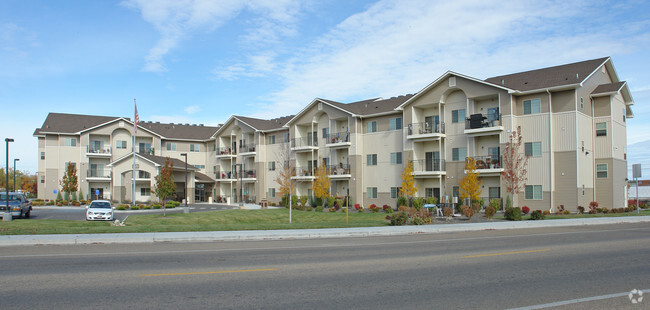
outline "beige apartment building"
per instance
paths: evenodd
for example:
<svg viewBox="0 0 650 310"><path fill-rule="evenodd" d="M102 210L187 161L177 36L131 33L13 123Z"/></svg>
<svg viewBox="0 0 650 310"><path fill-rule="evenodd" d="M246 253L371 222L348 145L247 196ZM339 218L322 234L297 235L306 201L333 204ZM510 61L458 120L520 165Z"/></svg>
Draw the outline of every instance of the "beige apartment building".
<svg viewBox="0 0 650 310"><path fill-rule="evenodd" d="M606 57L553 67L493 77L483 80L449 71L415 94L384 99L378 98L349 103L316 98L295 115L268 120L233 115L220 127L140 122L136 142L138 177L136 181L136 200L152 201L153 180L166 156L174 159L175 177L181 198L184 185L184 158L179 155L186 152L191 169L188 184L190 201L259 202L264 199L279 202L277 176L280 169L290 163L295 167L296 195L310 196L316 167L327 164L332 196L350 196L354 203L395 204L402 178L401 174L407 162L413 160L418 196L457 197L460 179L465 175L464 163L467 156L476 159L485 201L507 196L502 177L502 154L511 131L521 126L523 139L522 152L529 157L525 190L515 197L517 205L543 210L562 205L571 211L594 200L607 207L622 207L626 202L626 119L632 117L633 100L626 82L620 80L610 58ZM79 163L82 191L89 195L96 194L98 188L105 198L127 201L131 199L133 157L131 146L133 123L125 118L50 113L43 126L34 133L39 142L39 197L53 199L66 162Z"/></svg>

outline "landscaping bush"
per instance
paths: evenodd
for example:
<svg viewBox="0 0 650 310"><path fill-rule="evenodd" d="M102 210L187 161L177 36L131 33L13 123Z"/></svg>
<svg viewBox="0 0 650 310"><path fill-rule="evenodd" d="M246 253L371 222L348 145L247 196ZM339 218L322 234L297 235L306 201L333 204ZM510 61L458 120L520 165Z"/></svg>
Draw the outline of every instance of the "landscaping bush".
<svg viewBox="0 0 650 310"><path fill-rule="evenodd" d="M550 211L548 210L544 210L543 213L545 216L548 215L550 215Z"/></svg>
<svg viewBox="0 0 650 310"><path fill-rule="evenodd" d="M380 208L374 204L372 204L369 206L369 210L374 213L377 213L382 209Z"/></svg>
<svg viewBox="0 0 650 310"><path fill-rule="evenodd" d="M305 206L305 211L309 212L313 212L313 208L311 206L307 206L306 208Z"/></svg>
<svg viewBox="0 0 650 310"><path fill-rule="evenodd" d="M398 196L396 205L399 207L402 206L408 206L408 201L406 197L402 196Z"/></svg>
<svg viewBox="0 0 650 310"><path fill-rule="evenodd" d="M168 201L165 205L166 208L174 208L179 206L181 204L177 201Z"/></svg>
<svg viewBox="0 0 650 310"><path fill-rule="evenodd" d="M473 207L463 206L462 205L461 209L463 213L468 219L469 220L471 220L471 217L475 214L475 210Z"/></svg>
<svg viewBox="0 0 650 310"><path fill-rule="evenodd" d="M80 206L81 205L79 201L73 201L73 206Z"/></svg>
<svg viewBox="0 0 650 310"><path fill-rule="evenodd" d="M72 192L71 199L73 201L77 201L77 194L76 192Z"/></svg>
<svg viewBox="0 0 650 310"><path fill-rule="evenodd" d="M485 212L486 218L491 219L494 215L496 212L495 208L494 207L490 205L485 208Z"/></svg>
<svg viewBox="0 0 650 310"><path fill-rule="evenodd" d="M593 201L589 203L589 214L595 214L599 211L597 211L598 207L598 203L595 201Z"/></svg>
<svg viewBox="0 0 650 310"><path fill-rule="evenodd" d="M505 219L513 221L519 221L522 219L521 212L521 208L518 207L514 208L510 207L512 208L506 208L505 213L504 215Z"/></svg>
<svg viewBox="0 0 650 310"><path fill-rule="evenodd" d="M409 219L407 213L403 211L400 211L390 216L390 225L393 226L399 226L406 225Z"/></svg>
<svg viewBox="0 0 650 310"><path fill-rule="evenodd" d="M308 201L308 197L303 195L304 196L300 196L300 201L302 205L306 205L307 201Z"/></svg>
<svg viewBox="0 0 650 310"><path fill-rule="evenodd" d="M453 209L450 207L444 207L443 210L443 214L445 217L449 217L451 216L453 212L452 213Z"/></svg>
<svg viewBox="0 0 650 310"><path fill-rule="evenodd" d="M419 209L417 209L413 207L414 208L409 208L408 215L410 220L410 224L417 225L431 224L433 220L433 218L430 212L423 208Z"/></svg>
<svg viewBox="0 0 650 310"><path fill-rule="evenodd" d="M55 201L51 201L47 202L48 207L49 206L51 206L55 205Z"/></svg>
<svg viewBox="0 0 650 310"><path fill-rule="evenodd" d="M364 211L363 205L362 207L361 205L358 211L358 212L363 213Z"/></svg>
<svg viewBox="0 0 650 310"><path fill-rule="evenodd" d="M569 215L570 213L570 211L568 210L564 210L563 213L565 215Z"/></svg>
<svg viewBox="0 0 650 310"><path fill-rule="evenodd" d="M320 205L316 207L316 212L323 212L323 208L324 210L323 206L320 206Z"/></svg>
<svg viewBox="0 0 650 310"><path fill-rule="evenodd" d="M70 201L70 194L69 192L65 192L64 195L63 200L68 201Z"/></svg>
<svg viewBox="0 0 650 310"><path fill-rule="evenodd" d="M35 200L33 201L32 202L32 206L41 206L45 205L45 202L42 200Z"/></svg>
<svg viewBox="0 0 650 310"><path fill-rule="evenodd" d="M530 208L526 206L523 206L521 209L523 214L525 215L529 213L530 212Z"/></svg>
<svg viewBox="0 0 650 310"><path fill-rule="evenodd" d="M58 206L62 206L64 205L60 202L57 202L56 205Z"/></svg>
<svg viewBox="0 0 650 310"><path fill-rule="evenodd" d="M356 211L359 211L361 207L362 206L358 203L357 203L353 205L355 206L354 207Z"/></svg>
<svg viewBox="0 0 650 310"><path fill-rule="evenodd" d="M339 209L344 206L343 201L340 199L335 199L335 201L334 205L337 206L339 207L336 209Z"/></svg>
<svg viewBox="0 0 650 310"><path fill-rule="evenodd" d="M510 195L508 195L506 199L505 208L508 209L508 208L512 208L512 201Z"/></svg>
<svg viewBox="0 0 650 310"><path fill-rule="evenodd" d="M435 197L427 197L426 200L426 204L437 204L438 199Z"/></svg>
<svg viewBox="0 0 650 310"><path fill-rule="evenodd" d="M420 210L422 208L423 204L423 198L419 197L414 197L412 201L413 206L416 210Z"/></svg>
<svg viewBox="0 0 650 310"><path fill-rule="evenodd" d="M138 210L141 208L137 205L133 205L135 206L131 206L130 209L133 210Z"/></svg>
<svg viewBox="0 0 650 310"><path fill-rule="evenodd" d="M581 206L579 206L577 207L578 213L579 214L584 214L585 208Z"/></svg>
<svg viewBox="0 0 650 310"><path fill-rule="evenodd" d="M327 198L327 205L330 209L331 208L333 207L335 202L335 198L331 196L330 196L328 197Z"/></svg>
<svg viewBox="0 0 650 310"><path fill-rule="evenodd" d="M148 210L152 208L152 206L150 205L145 205L141 207L141 209Z"/></svg>
<svg viewBox="0 0 650 310"><path fill-rule="evenodd" d="M162 207L163 206L159 203L155 203L154 205L153 203L153 209L161 209Z"/></svg>
<svg viewBox="0 0 650 310"><path fill-rule="evenodd" d="M605 207L602 208L601 207L599 212L605 214L606 214L610 211ZM610 213L615 213L615 212L615 210L616 209L612 209L612 211L614 211L614 212L612 212Z"/></svg>
<svg viewBox="0 0 650 310"><path fill-rule="evenodd" d="M558 215L563 214L563 213L565 209L563 205L559 205L557 208L556 214Z"/></svg>
<svg viewBox="0 0 650 310"><path fill-rule="evenodd" d="M67 199L62 201L61 202L62 205L67 205L65 206L69 205L69 201Z"/></svg>
<svg viewBox="0 0 650 310"><path fill-rule="evenodd" d="M402 211L404 212L408 211L409 207L404 205L398 207L398 211Z"/></svg>
<svg viewBox="0 0 650 310"><path fill-rule="evenodd" d="M480 202L473 202L472 204L472 208L474 212L474 213L478 213L481 209L481 205ZM462 210L462 207L461 208Z"/></svg>
<svg viewBox="0 0 650 310"><path fill-rule="evenodd" d="M545 217L544 213L540 210L536 210L531 213L530 220L544 220L545 218Z"/></svg>
<svg viewBox="0 0 650 310"><path fill-rule="evenodd" d="M333 208L329 208L328 211L331 212L336 212L336 209L332 207Z"/></svg>
<svg viewBox="0 0 650 310"><path fill-rule="evenodd" d="M501 209L501 200L497 198L493 198L495 199L491 199L489 203L491 207L492 207L497 211Z"/></svg>
<svg viewBox="0 0 650 310"><path fill-rule="evenodd" d="M126 210L128 206L126 205L121 204L117 206L116 209L119 210Z"/></svg>
<svg viewBox="0 0 650 310"><path fill-rule="evenodd" d="M394 212L392 208L389 208L384 210L387 214L392 214Z"/></svg>
<svg viewBox="0 0 650 310"><path fill-rule="evenodd" d="M391 209L393 208L389 205L385 204L386 205L383 205L382 209L384 210L382 211L387 211L389 209L393 210Z"/></svg>
<svg viewBox="0 0 650 310"><path fill-rule="evenodd" d="M62 197L61 192L59 191L57 192L56 201L59 201L63 200Z"/></svg>

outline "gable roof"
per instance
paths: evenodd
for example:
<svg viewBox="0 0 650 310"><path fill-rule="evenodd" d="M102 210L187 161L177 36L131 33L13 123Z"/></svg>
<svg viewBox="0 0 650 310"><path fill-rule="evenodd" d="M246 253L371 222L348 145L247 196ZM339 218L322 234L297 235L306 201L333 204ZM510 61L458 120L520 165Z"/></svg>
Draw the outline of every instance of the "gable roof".
<svg viewBox="0 0 650 310"><path fill-rule="evenodd" d="M182 124L151 122L140 122L138 127L148 129L158 134L164 138L171 139L200 140L209 140L215 132L219 129L219 127L205 126L201 124L198 125L194 124Z"/></svg>
<svg viewBox="0 0 650 310"><path fill-rule="evenodd" d="M415 95L413 94L407 94L386 99L380 98L376 98L359 101L346 104L324 99L320 99L328 103L346 111L354 115L361 116L367 116L375 114L386 113L395 111L396 108Z"/></svg>
<svg viewBox="0 0 650 310"><path fill-rule="evenodd" d="M611 59L608 57L589 60L539 69L516 73L492 77L485 80L487 82L522 92L534 90L579 84L583 82L593 73Z"/></svg>
<svg viewBox="0 0 650 310"><path fill-rule="evenodd" d="M140 153L136 152L136 156L143 160L147 161L151 163L156 167L160 167L164 166L168 157L157 156L148 154ZM179 159L170 157L169 158L174 170L175 169L184 170L185 168L185 162ZM126 159L133 160L133 152L130 153L115 160L108 165L112 166L117 163ZM190 171L197 171L198 169L188 163L187 169Z"/></svg>
<svg viewBox="0 0 650 310"><path fill-rule="evenodd" d="M268 120L248 117L240 116L233 116L236 118L250 126L255 129L261 131L271 131L280 129L284 129L283 127L290 119L294 117L294 114L289 116L285 116Z"/></svg>
<svg viewBox="0 0 650 310"><path fill-rule="evenodd" d="M607 94L616 93L621 90L626 83L626 82L622 81L622 82L611 83L607 84L602 84L598 86L594 89L591 94L594 95L602 95Z"/></svg>

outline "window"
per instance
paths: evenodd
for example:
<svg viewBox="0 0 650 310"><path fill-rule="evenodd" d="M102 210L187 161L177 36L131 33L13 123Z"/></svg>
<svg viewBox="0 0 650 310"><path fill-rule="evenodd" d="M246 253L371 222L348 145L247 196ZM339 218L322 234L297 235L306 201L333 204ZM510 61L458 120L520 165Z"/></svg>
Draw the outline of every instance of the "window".
<svg viewBox="0 0 650 310"><path fill-rule="evenodd" d="M141 188L141 190L140 195L143 196L150 196L150 188Z"/></svg>
<svg viewBox="0 0 650 310"><path fill-rule="evenodd" d="M391 187L391 198L394 199L398 198L400 191L400 187Z"/></svg>
<svg viewBox="0 0 650 310"><path fill-rule="evenodd" d="M402 129L402 118L400 117L396 118L391 118L390 121L390 130L397 130Z"/></svg>
<svg viewBox="0 0 650 310"><path fill-rule="evenodd" d="M76 138L64 138L65 146L72 146L72 147L76 146Z"/></svg>
<svg viewBox="0 0 650 310"><path fill-rule="evenodd" d="M452 123L466 122L465 121L465 109L462 109L458 110L452 110Z"/></svg>
<svg viewBox="0 0 650 310"><path fill-rule="evenodd" d="M397 153L392 153L390 154L391 158L391 164L402 164L402 153L400 152L395 152Z"/></svg>
<svg viewBox="0 0 650 310"><path fill-rule="evenodd" d="M45 176L40 176L40 183L45 183Z"/></svg>
<svg viewBox="0 0 650 310"><path fill-rule="evenodd" d="M606 164L597 164L596 167L597 174L597 178L607 178L608 176L608 165Z"/></svg>
<svg viewBox="0 0 650 310"><path fill-rule="evenodd" d="M367 133L377 132L377 125L376 121L372 121L367 123Z"/></svg>
<svg viewBox="0 0 650 310"><path fill-rule="evenodd" d="M524 115L531 114L537 114L541 112L540 101L540 99L533 99L529 100L524 100L523 104L524 106Z"/></svg>
<svg viewBox="0 0 650 310"><path fill-rule="evenodd" d="M200 144L190 144L190 152L200 152Z"/></svg>
<svg viewBox="0 0 650 310"><path fill-rule="evenodd" d="M377 197L377 187L368 187L367 190L367 198L372 199L376 199Z"/></svg>
<svg viewBox="0 0 650 310"><path fill-rule="evenodd" d="M284 141L285 143L289 142L290 138L290 137L289 133L284 133Z"/></svg>
<svg viewBox="0 0 650 310"><path fill-rule="evenodd" d="M169 151L176 151L176 143L167 142L166 145L166 150Z"/></svg>
<svg viewBox="0 0 650 310"><path fill-rule="evenodd" d="M269 197L273 198L276 197L275 192L276 191L275 188L270 188L269 187L268 192Z"/></svg>
<svg viewBox="0 0 650 310"><path fill-rule="evenodd" d="M193 165L195 168L200 169L205 169L205 165Z"/></svg>
<svg viewBox="0 0 650 310"><path fill-rule="evenodd" d="M127 146L126 140L117 140L116 143L116 148L119 149L126 149L126 144Z"/></svg>
<svg viewBox="0 0 650 310"><path fill-rule="evenodd" d="M40 155L40 159L43 160L45 159L45 152L41 152Z"/></svg>
<svg viewBox="0 0 650 310"><path fill-rule="evenodd" d="M271 145L276 143L276 136L274 135L272 135L267 137L267 144Z"/></svg>
<svg viewBox="0 0 650 310"><path fill-rule="evenodd" d="M452 196L455 197L460 197L459 186L453 186L452 191Z"/></svg>
<svg viewBox="0 0 650 310"><path fill-rule="evenodd" d="M455 161L464 161L467 156L467 149L463 147L464 148L452 148L452 160Z"/></svg>
<svg viewBox="0 0 650 310"><path fill-rule="evenodd" d="M377 164L377 154L367 154L367 165L370 166L376 166Z"/></svg>
<svg viewBox="0 0 650 310"><path fill-rule="evenodd" d="M542 200L542 186L540 185L526 185L525 190L525 199L528 200Z"/></svg>
<svg viewBox="0 0 650 310"><path fill-rule="evenodd" d="M600 123L596 123L596 136L607 136L607 124L604 122L598 122Z"/></svg>
<svg viewBox="0 0 650 310"><path fill-rule="evenodd" d="M329 128L322 128L322 137L326 139L329 137Z"/></svg>
<svg viewBox="0 0 650 310"><path fill-rule="evenodd" d="M269 161L269 171L275 171L275 161L271 161L270 163Z"/></svg>
<svg viewBox="0 0 650 310"><path fill-rule="evenodd" d="M541 142L527 142L529 143L525 143L525 154L526 156L537 157L541 157L542 153L541 148Z"/></svg>
<svg viewBox="0 0 650 310"><path fill-rule="evenodd" d="M425 188L425 197L434 197L434 188Z"/></svg>

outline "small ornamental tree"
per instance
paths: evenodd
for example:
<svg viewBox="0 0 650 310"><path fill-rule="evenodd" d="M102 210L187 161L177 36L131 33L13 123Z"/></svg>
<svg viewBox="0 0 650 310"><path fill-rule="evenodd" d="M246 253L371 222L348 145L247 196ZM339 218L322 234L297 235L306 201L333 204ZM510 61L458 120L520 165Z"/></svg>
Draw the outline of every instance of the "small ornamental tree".
<svg viewBox="0 0 650 310"><path fill-rule="evenodd" d="M312 188L315 196L323 201L323 206L325 205L326 199L329 195L329 191L331 182L328 173L327 168L324 162L319 155L319 161L321 165L318 168L315 173L315 179L313 183Z"/></svg>
<svg viewBox="0 0 650 310"><path fill-rule="evenodd" d="M66 198L69 194L78 190L78 182L77 171L75 165L71 162L69 162L64 173L64 175L60 183L62 187L62 191L66 192Z"/></svg>
<svg viewBox="0 0 650 310"><path fill-rule="evenodd" d="M409 198L409 202L413 196L417 193L418 189L415 184L415 180L413 174L413 161L409 158L408 162L402 173L402 181L401 186L399 190L400 192L400 196L403 196Z"/></svg>
<svg viewBox="0 0 650 310"><path fill-rule="evenodd" d="M520 148L522 143L521 128L519 125L516 130L511 133L505 147L505 151L503 155L503 165L504 171L501 173L503 181L506 187L507 192L511 194L513 198L523 189L527 180L526 173L527 175L527 165L529 157L520 152Z"/></svg>
<svg viewBox="0 0 650 310"><path fill-rule="evenodd" d="M470 202L479 200L479 198L482 192L482 182L478 178L478 174L476 171L476 162L472 157L468 157L465 164L466 175L461 179L459 187L460 191L460 195L462 199L470 198Z"/></svg>
<svg viewBox="0 0 650 310"><path fill-rule="evenodd" d="M168 156L166 160L165 164L161 169L160 173L155 177L156 182L155 189L155 195L162 201L163 215L166 218L166 202L168 198L172 196L176 189L176 185L173 181L172 174L173 164Z"/></svg>

